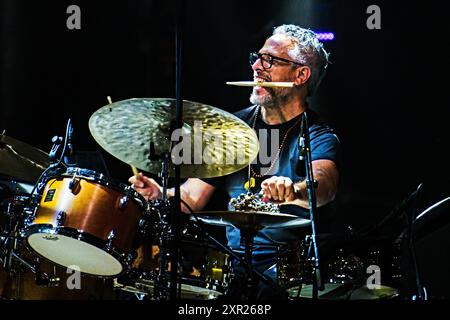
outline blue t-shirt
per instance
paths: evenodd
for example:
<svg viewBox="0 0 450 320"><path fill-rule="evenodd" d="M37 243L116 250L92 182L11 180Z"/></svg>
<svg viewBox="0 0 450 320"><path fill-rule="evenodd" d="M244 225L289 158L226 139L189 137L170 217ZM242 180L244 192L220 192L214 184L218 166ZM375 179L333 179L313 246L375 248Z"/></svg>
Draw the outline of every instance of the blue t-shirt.
<svg viewBox="0 0 450 320"><path fill-rule="evenodd" d="M300 115L283 124L275 125L267 125L261 118L259 107L251 106L234 114L254 128L259 138L260 146L265 143L269 151L260 151L274 159L275 155L270 153L272 130L278 130L278 147L281 147L278 160L267 175L266 173L272 164L266 162L267 158L257 156L257 162L251 165L253 172L259 175L263 173L263 177L254 176L255 180L255 187L252 192L258 193L262 181L273 176L281 176L290 177L292 181L297 182L306 177L296 175L296 168L299 156L298 139L300 131ZM312 160L325 159L334 161L339 169L340 161L340 143L335 133L328 125L321 123L316 113L308 109L307 114L309 129ZM259 231L254 240L254 254L274 253L279 245L302 239L310 231L303 228L265 228ZM224 192L228 199L247 192L244 187L248 179L248 167L229 175L211 179L205 179L206 182L216 187L218 192ZM331 203L317 209L316 224L318 232L326 232L328 228L326 222L334 210L334 205ZM233 250L244 251L241 241L240 230L232 226L227 226L227 243ZM300 217L309 218L309 210L294 206L289 206L289 214L294 214ZM259 135L265 130L266 134ZM280 149L276 147L275 153ZM276 134L272 137L276 140Z"/></svg>

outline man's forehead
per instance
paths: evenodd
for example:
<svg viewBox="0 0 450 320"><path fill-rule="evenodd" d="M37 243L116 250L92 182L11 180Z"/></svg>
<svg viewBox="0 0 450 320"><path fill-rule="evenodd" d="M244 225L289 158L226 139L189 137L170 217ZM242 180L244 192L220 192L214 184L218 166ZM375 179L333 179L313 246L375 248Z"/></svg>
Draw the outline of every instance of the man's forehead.
<svg viewBox="0 0 450 320"><path fill-rule="evenodd" d="M287 52L292 49L295 45L292 39L287 36L283 34L275 34L268 38L265 43L261 51L265 50L281 52Z"/></svg>

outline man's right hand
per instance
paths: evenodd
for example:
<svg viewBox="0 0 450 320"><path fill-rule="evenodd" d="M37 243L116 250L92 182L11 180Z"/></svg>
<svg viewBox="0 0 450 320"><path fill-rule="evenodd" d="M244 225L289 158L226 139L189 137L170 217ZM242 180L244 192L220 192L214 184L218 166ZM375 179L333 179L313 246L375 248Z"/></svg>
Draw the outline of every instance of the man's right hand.
<svg viewBox="0 0 450 320"><path fill-rule="evenodd" d="M140 172L137 177L135 176L130 177L128 181L132 184L132 188L133 188L138 192L147 200L151 200L160 199L162 196L162 192L161 187L154 179L147 177Z"/></svg>

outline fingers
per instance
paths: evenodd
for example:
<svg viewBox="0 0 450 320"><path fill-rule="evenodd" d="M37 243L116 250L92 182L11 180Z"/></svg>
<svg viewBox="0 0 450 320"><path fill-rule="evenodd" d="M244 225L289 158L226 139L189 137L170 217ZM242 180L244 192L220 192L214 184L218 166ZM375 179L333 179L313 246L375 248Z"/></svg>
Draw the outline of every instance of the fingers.
<svg viewBox="0 0 450 320"><path fill-rule="evenodd" d="M295 195L294 184L292 180L290 179L286 180L285 181L285 185L286 189L284 197L285 201L294 201L295 199Z"/></svg>
<svg viewBox="0 0 450 320"><path fill-rule="evenodd" d="M265 180L261 183L261 187L263 192L264 197L266 197L275 201L283 202L286 201L292 201L295 199L295 195L293 185L293 183L291 179L287 177L279 177L275 176Z"/></svg>
<svg viewBox="0 0 450 320"><path fill-rule="evenodd" d="M144 179L146 178L141 171L137 176L135 175L131 176L128 180L134 187L142 188L145 186Z"/></svg>
<svg viewBox="0 0 450 320"><path fill-rule="evenodd" d="M159 185L154 179L147 177L142 173L140 173L136 176L132 176L127 180L132 184L131 186L138 192L148 200L152 200L157 199L161 197L161 190Z"/></svg>

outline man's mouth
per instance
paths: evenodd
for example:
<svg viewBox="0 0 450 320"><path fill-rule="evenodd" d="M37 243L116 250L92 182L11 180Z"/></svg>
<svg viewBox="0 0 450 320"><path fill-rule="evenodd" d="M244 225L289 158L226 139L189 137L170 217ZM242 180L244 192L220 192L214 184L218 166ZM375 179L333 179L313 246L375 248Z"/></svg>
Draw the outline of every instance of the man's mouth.
<svg viewBox="0 0 450 320"><path fill-rule="evenodd" d="M254 77L254 81L257 82L268 82L271 80L266 78L265 78L257 76L258 77Z"/></svg>
<svg viewBox="0 0 450 320"><path fill-rule="evenodd" d="M254 81L257 83L268 82L272 81L271 80L267 78L259 76L255 76L257 77L254 77ZM267 91L265 87L259 86L257 85L253 88L257 90L255 91L258 91L262 90Z"/></svg>

